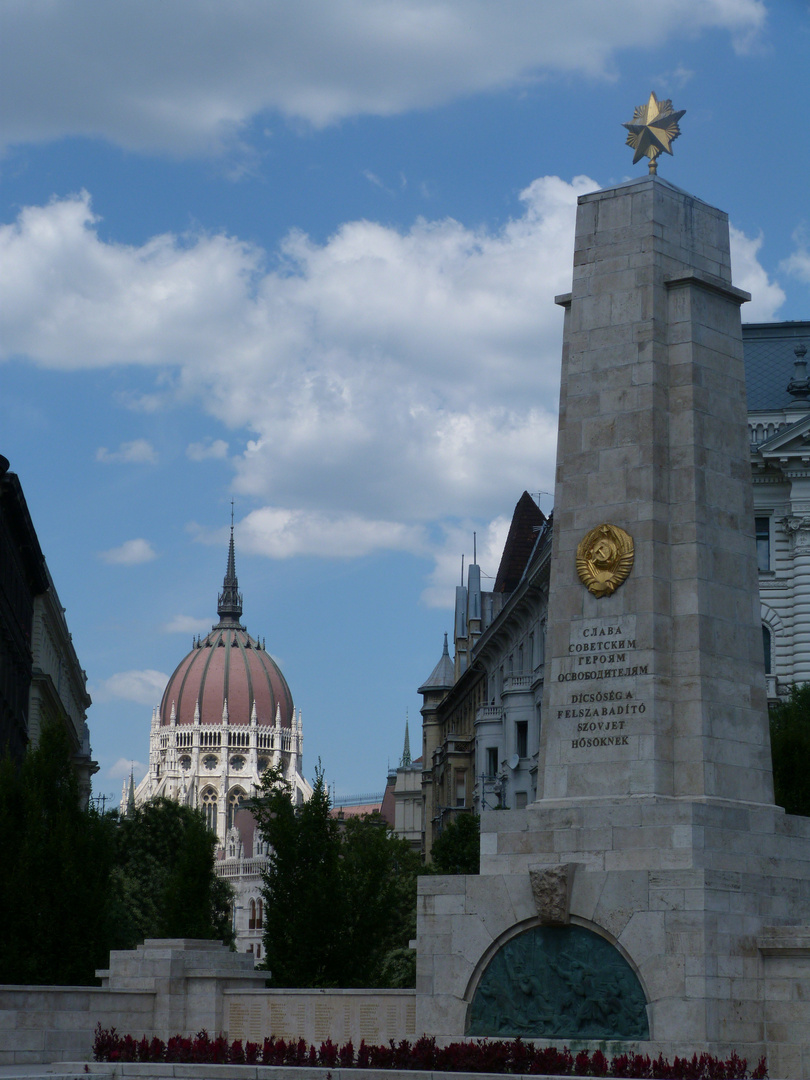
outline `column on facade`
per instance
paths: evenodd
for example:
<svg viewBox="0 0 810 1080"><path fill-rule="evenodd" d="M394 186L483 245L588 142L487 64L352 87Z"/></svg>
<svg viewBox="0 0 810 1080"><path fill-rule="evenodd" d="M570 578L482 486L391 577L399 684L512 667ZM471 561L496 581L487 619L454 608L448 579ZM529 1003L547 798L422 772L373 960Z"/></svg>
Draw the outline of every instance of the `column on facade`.
<svg viewBox="0 0 810 1080"><path fill-rule="evenodd" d="M792 680L801 683L810 681L810 513L786 517L782 522L789 539L792 564L793 588L793 665Z"/></svg>

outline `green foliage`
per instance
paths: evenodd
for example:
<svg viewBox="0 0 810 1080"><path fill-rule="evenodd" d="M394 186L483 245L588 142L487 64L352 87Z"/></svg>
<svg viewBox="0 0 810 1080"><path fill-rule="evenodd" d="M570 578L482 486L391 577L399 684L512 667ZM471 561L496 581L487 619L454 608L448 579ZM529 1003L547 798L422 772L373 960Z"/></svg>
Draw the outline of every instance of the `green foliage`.
<svg viewBox="0 0 810 1080"><path fill-rule="evenodd" d="M43 730L38 747L29 750L18 768L6 754L0 765L0 984L90 985L95 982L95 969L106 967L111 948L132 948L146 937L201 937L232 941L229 911L231 888L214 873L213 849L216 841L200 813L164 799L135 810L134 816L119 821L116 814L101 815L80 809L77 781L71 765L71 748L65 729L55 726Z"/></svg>
<svg viewBox="0 0 810 1080"><path fill-rule="evenodd" d="M480 819L478 815L463 813L455 816L444 828L433 844L431 854L431 872L438 874L478 874L480 865Z"/></svg>
<svg viewBox="0 0 810 1080"><path fill-rule="evenodd" d="M773 707L770 712L770 727L774 782L775 802L791 814L810 815L810 773L807 766L810 761L810 683L792 686L789 700Z"/></svg>
<svg viewBox="0 0 810 1080"><path fill-rule="evenodd" d="M80 810L77 780L70 763L71 748L65 729L55 725L44 730L37 748L29 750L18 769L7 755L0 763L0 920L0 983L73 985L93 983L95 968L106 966L108 954L107 897L114 842L111 823L93 812Z"/></svg>
<svg viewBox="0 0 810 1080"><path fill-rule="evenodd" d="M395 835L381 816L376 813L347 820L341 838L341 883L347 915L342 935L344 945L345 985L399 987L415 985L415 952L408 947L408 942L416 936L416 880L421 864L420 857L405 840Z"/></svg>
<svg viewBox="0 0 810 1080"><path fill-rule="evenodd" d="M214 867L215 835L209 831L200 812L163 798L144 804L119 821L115 833L115 854L111 893L115 948L132 948L146 938L185 937L233 941L230 916L231 887L216 875Z"/></svg>
<svg viewBox="0 0 810 1080"><path fill-rule="evenodd" d="M412 986L416 971L407 943L415 933L415 883L419 859L406 842L393 835L379 814L342 822L330 815L330 803L322 769L317 769L312 799L300 806L293 806L288 787L277 772L268 771L263 778L262 793L253 810L259 828L272 849L264 877L265 931L264 940L265 962L273 986L321 987Z"/></svg>

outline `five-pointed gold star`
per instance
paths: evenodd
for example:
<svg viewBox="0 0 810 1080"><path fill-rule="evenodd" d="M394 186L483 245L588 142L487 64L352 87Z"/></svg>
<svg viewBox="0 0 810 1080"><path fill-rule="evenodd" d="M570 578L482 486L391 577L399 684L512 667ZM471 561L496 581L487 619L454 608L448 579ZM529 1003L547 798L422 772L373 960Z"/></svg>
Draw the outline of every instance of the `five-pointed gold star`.
<svg viewBox="0 0 810 1080"><path fill-rule="evenodd" d="M678 122L687 110L673 111L671 100L658 101L654 92L651 92L648 103L636 108L632 122L622 124L628 129L627 144L635 149L634 165L644 156L649 157L649 171L654 174L657 170L656 158L662 151L672 155L671 144L680 133Z"/></svg>

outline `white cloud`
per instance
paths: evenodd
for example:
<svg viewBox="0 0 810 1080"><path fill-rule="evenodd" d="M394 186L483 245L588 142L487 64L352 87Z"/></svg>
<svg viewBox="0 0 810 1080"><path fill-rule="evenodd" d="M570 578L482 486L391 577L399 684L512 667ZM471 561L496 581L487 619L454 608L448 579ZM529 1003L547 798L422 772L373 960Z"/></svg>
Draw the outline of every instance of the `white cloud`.
<svg viewBox="0 0 810 1080"><path fill-rule="evenodd" d="M810 285L810 247L808 243L808 235L805 227L801 227L794 232L793 237L796 247L794 253L780 264L780 269L801 281Z"/></svg>
<svg viewBox="0 0 810 1080"><path fill-rule="evenodd" d="M493 520L516 491L553 487L562 315L552 297L570 289L576 196L597 187L592 179L542 177L523 191L521 213L498 230L471 229L454 220L418 220L405 232L366 221L348 222L322 244L294 231L284 240L280 260L227 236L160 237L136 249L101 241L86 195L23 210L16 224L0 229L1 342L40 364L64 369L136 362L156 366L165 403L194 401L245 439L245 452L233 459L235 489L263 507L247 518L245 542L255 551L280 558L299 553L348 556L380 549L430 551L437 523L476 514ZM735 283L755 294L744 313L748 319L771 319L784 298L757 260L761 240L731 229ZM133 563L156 557L147 541L139 539L105 554L107 561ZM191 443L188 455L197 461L229 453L224 439ZM62 268L55 276L40 272L53 261Z"/></svg>
<svg viewBox="0 0 810 1080"><path fill-rule="evenodd" d="M158 460L158 455L151 443L144 439L139 439L128 442L123 442L116 451L111 451L106 447L99 447L96 452L96 461L108 463L123 463L156 464Z"/></svg>
<svg viewBox="0 0 810 1080"><path fill-rule="evenodd" d="M200 462L209 459L226 459L228 454L229 446L227 442L221 439L213 440L207 439L202 441L190 443L187 447L186 454L189 459L196 462Z"/></svg>
<svg viewBox="0 0 810 1080"><path fill-rule="evenodd" d="M265 507L251 513L240 523L239 534L240 550L276 558L285 558L296 555L313 555L323 557L354 557L363 556L380 549L427 553L426 538L421 528L394 521L379 521L351 514L338 514L332 515L271 507Z"/></svg>
<svg viewBox="0 0 810 1080"><path fill-rule="evenodd" d="M124 758L120 758L106 770L106 777L109 779L116 779L129 778L132 772L134 776L134 781L136 786L147 770L147 765L139 761Z"/></svg>
<svg viewBox="0 0 810 1080"><path fill-rule="evenodd" d="M473 561L474 541L473 534L476 530L476 557L482 573L482 587L491 591L508 533L511 516L500 515L487 524L483 530L471 521L444 526L442 543L434 553L435 564L428 585L422 594L422 600L427 606L445 608L453 605L455 586L462 584L461 561L463 554L465 568ZM466 585L466 568L463 581Z"/></svg>
<svg viewBox="0 0 810 1080"><path fill-rule="evenodd" d="M93 697L98 702L114 699L120 699L148 706L153 706L159 703L169 678L169 676L157 670L148 669L144 670L130 670L114 674L93 688Z"/></svg>
<svg viewBox="0 0 810 1080"><path fill-rule="evenodd" d="M235 144L249 119L268 110L318 126L361 114L391 115L415 108L425 108L481 92L521 86L551 74L611 78L617 52L682 40L711 28L726 31L739 52L749 47L766 21L763 0L677 0L651 5L640 0L577 0L496 4L486 0L269 0L202 6L193 0L141 5L111 4L106 0L75 0L69 5L43 0L9 1L3 5L4 30L0 55L6 143L40 141L72 135L100 136L131 149L163 151L172 155L213 152Z"/></svg>
<svg viewBox="0 0 810 1080"><path fill-rule="evenodd" d="M99 557L105 562L112 565L136 565L156 559L157 555L150 542L142 538L127 540L118 547L99 553Z"/></svg>
<svg viewBox="0 0 810 1080"><path fill-rule="evenodd" d="M193 634L207 632L211 627L211 619L203 619L181 614L174 616L167 622L162 625L161 630L165 633L189 633Z"/></svg>
<svg viewBox="0 0 810 1080"><path fill-rule="evenodd" d="M758 261L758 253L763 241L762 234L755 238L750 238L730 224L730 235L732 275L734 285L751 293L752 300L742 308L742 316L745 321L752 322L773 320L779 308L785 300L785 294L778 283L770 281L765 270Z"/></svg>

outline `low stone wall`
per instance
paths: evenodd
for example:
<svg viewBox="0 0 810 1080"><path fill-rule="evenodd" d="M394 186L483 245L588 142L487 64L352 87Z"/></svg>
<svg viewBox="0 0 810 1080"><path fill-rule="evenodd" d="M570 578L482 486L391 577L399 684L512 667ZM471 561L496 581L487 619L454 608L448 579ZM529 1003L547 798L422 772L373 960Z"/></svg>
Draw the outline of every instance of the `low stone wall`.
<svg viewBox="0 0 810 1080"><path fill-rule="evenodd" d="M415 1038L415 990L269 990L264 987L265 973L254 969L251 957L230 951L216 941L148 940L133 951L111 952L109 969L98 972L102 987L0 986L0 1067L90 1060L96 1025L138 1038L156 1036L165 1041L177 1033L192 1036L204 1029L213 1035L223 1033L229 1038L261 1042L266 1037L302 1039L315 1046L328 1039L340 1044L348 1042L376 1044Z"/></svg>
<svg viewBox="0 0 810 1080"><path fill-rule="evenodd" d="M0 986L0 1066L82 1060L91 1057L94 1030L98 1022L105 1028L116 1027L119 1031L152 1030L155 994L147 992L111 993L100 988L76 987Z"/></svg>

